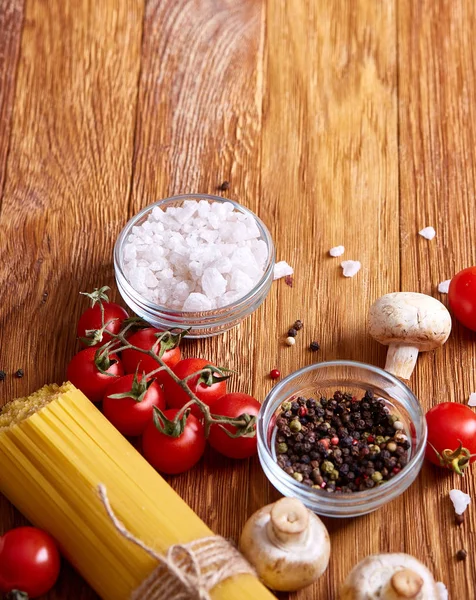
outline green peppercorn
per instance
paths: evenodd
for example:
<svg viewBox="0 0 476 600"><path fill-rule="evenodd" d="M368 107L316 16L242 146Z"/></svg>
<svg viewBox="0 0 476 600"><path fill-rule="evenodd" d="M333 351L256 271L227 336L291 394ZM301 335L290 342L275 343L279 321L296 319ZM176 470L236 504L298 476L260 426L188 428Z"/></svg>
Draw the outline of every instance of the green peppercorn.
<svg viewBox="0 0 476 600"><path fill-rule="evenodd" d="M301 473L295 472L293 475L293 477L296 481L301 482L303 481L303 475Z"/></svg>
<svg viewBox="0 0 476 600"><path fill-rule="evenodd" d="M288 450L288 446L286 443L282 442L277 445L277 452L280 454L285 454Z"/></svg>
<svg viewBox="0 0 476 600"><path fill-rule="evenodd" d="M292 406L291 402L287 401L286 401L282 403L281 407L282 411L286 412L287 411L291 410Z"/></svg>
<svg viewBox="0 0 476 600"><path fill-rule="evenodd" d="M383 479L383 478L382 474L378 471L375 471L372 475L371 477L374 482L377 483Z"/></svg>
<svg viewBox="0 0 476 600"><path fill-rule="evenodd" d="M390 423L392 425L400 419L395 415L390 415L388 418L388 420Z"/></svg>
<svg viewBox="0 0 476 600"><path fill-rule="evenodd" d="M375 440L376 444L380 446L381 444L385 443L385 438L382 436L377 436Z"/></svg>
<svg viewBox="0 0 476 600"><path fill-rule="evenodd" d="M390 452L392 453L396 451L397 447L397 444L394 442L392 441L388 443L386 449Z"/></svg>
<svg viewBox="0 0 476 600"><path fill-rule="evenodd" d="M320 466L322 472L328 474L332 473L334 470L334 466L332 462L326 460L321 464L321 468Z"/></svg>
<svg viewBox="0 0 476 600"><path fill-rule="evenodd" d="M289 426L291 431L294 433L301 431L302 427L302 426L299 420L298 419L294 419L290 424Z"/></svg>
<svg viewBox="0 0 476 600"><path fill-rule="evenodd" d="M339 471L335 469L329 474L330 479L335 481L336 480L339 478Z"/></svg>

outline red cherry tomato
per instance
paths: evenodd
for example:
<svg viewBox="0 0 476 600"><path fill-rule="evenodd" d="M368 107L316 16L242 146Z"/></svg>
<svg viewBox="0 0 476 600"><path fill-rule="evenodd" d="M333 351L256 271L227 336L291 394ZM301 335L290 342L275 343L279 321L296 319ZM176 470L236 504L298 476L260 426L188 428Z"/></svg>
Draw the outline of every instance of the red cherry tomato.
<svg viewBox="0 0 476 600"><path fill-rule="evenodd" d="M124 367L126 373L135 373L137 369L141 372L149 373L160 367L160 364L151 357L137 350L131 349L127 349L122 352L122 360ZM131 335L128 339L129 343L139 348L153 351L158 354L160 353L160 344L157 335L162 333L157 329L153 328L146 328L138 331ZM165 351L161 357L164 362L171 368L179 362L181 357L181 349L177 346ZM165 375L162 371L153 376L160 382L163 382Z"/></svg>
<svg viewBox="0 0 476 600"><path fill-rule="evenodd" d="M470 267L457 273L451 281L448 292L450 309L458 321L471 330L476 331L476 267Z"/></svg>
<svg viewBox="0 0 476 600"><path fill-rule="evenodd" d="M9 531L0 539L0 592L5 595L13 590L18 590L28 594L29 598L36 598L45 594L55 585L60 569L60 556L55 542L51 536L44 531L33 527L20 527Z"/></svg>
<svg viewBox="0 0 476 600"><path fill-rule="evenodd" d="M86 345L95 345L99 343L104 343L110 340L111 338L107 331L116 334L120 331L124 320L128 318L128 314L123 307L115 303L107 302L103 302L104 316L104 322L106 324L106 331L97 340L90 338L93 343ZM99 304L95 304L83 313L79 320L77 330L77 334L79 338L88 338L87 331L98 330L102 327L102 319L101 308Z"/></svg>
<svg viewBox="0 0 476 600"><path fill-rule="evenodd" d="M143 455L154 468L164 473L173 474L184 472L192 468L201 458L205 449L206 441L203 424L190 413L187 418L183 433L177 437L171 437L158 430L153 420L145 429L142 439L142 445ZM173 419L179 411L175 409L170 409L163 412L167 419Z"/></svg>
<svg viewBox="0 0 476 600"><path fill-rule="evenodd" d="M203 402L212 407L215 401L226 393L226 381L222 381L207 385L199 375L189 379L187 383L192 392ZM163 380L165 394L167 405L174 408L181 408L190 401L189 395L167 374ZM176 376L182 379L211 365L209 361L197 358L189 358L181 361L175 365L172 369ZM202 412L195 404L192 408L192 414L198 418L202 418Z"/></svg>
<svg viewBox="0 0 476 600"><path fill-rule="evenodd" d="M208 440L211 446L216 450L227 457L240 459L249 457L254 455L257 451L256 428L255 424L254 429L255 435L248 437L241 436L236 438L231 437L218 425L212 425L209 435ZM223 396L213 403L212 414L236 418L246 414L252 416L257 416L259 412L261 405L256 399L249 395L241 393L230 393ZM232 433L236 433L236 427L229 425L224 425L225 428Z"/></svg>
<svg viewBox="0 0 476 600"><path fill-rule="evenodd" d="M142 375L128 374L111 382L107 388L102 407L104 414L113 425L125 436L140 436L153 417L153 407L156 406L163 410L165 409L165 398L164 393L157 381L144 381ZM115 394L127 395L121 398L111 398Z"/></svg>
<svg viewBox="0 0 476 600"><path fill-rule="evenodd" d="M458 460L465 456L460 452L455 463L450 460L445 460L443 466L437 454L444 456L455 451L461 445L470 455L476 455L476 413L465 405L452 402L445 402L434 407L425 414L428 428L428 437L426 451L426 458L435 465L442 466L458 470ZM470 462L476 461L476 456L472 456Z"/></svg>
<svg viewBox="0 0 476 600"><path fill-rule="evenodd" d="M92 402L97 403L103 399L106 389L111 383L115 377L121 377L124 373L122 363L117 355L113 354L109 357L110 363L108 367L107 363L101 365L107 374L101 373L96 363L96 356L98 349L94 347L90 347L83 350L76 354L71 360L67 368L67 379L87 396Z"/></svg>

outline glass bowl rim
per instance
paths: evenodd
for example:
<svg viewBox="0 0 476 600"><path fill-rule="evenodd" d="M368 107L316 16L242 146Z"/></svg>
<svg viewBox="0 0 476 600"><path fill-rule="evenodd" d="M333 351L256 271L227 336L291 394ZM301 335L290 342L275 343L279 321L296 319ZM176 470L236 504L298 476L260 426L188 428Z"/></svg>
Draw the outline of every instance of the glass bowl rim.
<svg viewBox="0 0 476 600"><path fill-rule="evenodd" d="M277 479L285 482L286 486L295 491L297 497L303 497L307 500L316 504L320 501L328 502L332 501L337 505L346 505L350 499L354 498L360 501L371 500L398 487L411 473L413 469L422 463L427 437L427 428L425 418L425 414L417 397L409 387L395 376L385 370L370 364L351 360L332 360L309 365L291 373L270 390L263 402L258 416L257 431L259 449L265 453L267 461L273 464L267 466ZM394 477L383 485L366 490L343 494L330 494L324 490L313 488L294 480L279 467L272 455L267 442L267 433L265 421L266 409L270 406L285 386L294 379L304 374L331 367L348 367L361 369L383 377L396 386L409 397L420 414L420 428L418 432L415 423L411 418L411 422L415 428L415 435L417 442L413 455L407 465Z"/></svg>
<svg viewBox="0 0 476 600"><path fill-rule="evenodd" d="M242 307L258 295L269 280L273 276L276 254L274 243L270 232L262 220L252 211L238 202L230 199L210 194L191 193L171 196L157 201L146 206L128 220L122 229L116 241L114 248L114 262L117 273L121 278L121 283L126 289L128 294L138 301L150 311L161 313L165 315L172 314L174 318L192 322L197 319L201 321L208 318L215 320L220 313L224 315ZM193 200L209 200L223 204L230 203L239 211L252 217L260 230L261 238L265 242L268 250L268 255L263 275L255 286L244 296L232 303L219 308L199 312L193 311L181 311L162 305L153 303L147 299L130 284L123 270L123 258L121 249L132 229L143 216L151 212L155 208L174 202Z"/></svg>

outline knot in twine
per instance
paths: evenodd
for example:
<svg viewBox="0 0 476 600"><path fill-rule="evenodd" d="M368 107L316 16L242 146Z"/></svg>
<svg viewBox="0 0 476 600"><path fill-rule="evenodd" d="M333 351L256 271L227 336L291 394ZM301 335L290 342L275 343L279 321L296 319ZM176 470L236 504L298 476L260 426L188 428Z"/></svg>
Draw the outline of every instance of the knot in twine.
<svg viewBox="0 0 476 600"><path fill-rule="evenodd" d="M128 531L124 525L114 514L107 495L105 485L99 484L98 491L107 513L118 532L124 537L141 548L156 560L159 566L132 592L130 600L211 600L209 591L219 583L228 578L240 574L256 574L252 567L233 545L221 536L212 536L199 539L186 544L177 544L170 547L165 556L158 553Z"/></svg>

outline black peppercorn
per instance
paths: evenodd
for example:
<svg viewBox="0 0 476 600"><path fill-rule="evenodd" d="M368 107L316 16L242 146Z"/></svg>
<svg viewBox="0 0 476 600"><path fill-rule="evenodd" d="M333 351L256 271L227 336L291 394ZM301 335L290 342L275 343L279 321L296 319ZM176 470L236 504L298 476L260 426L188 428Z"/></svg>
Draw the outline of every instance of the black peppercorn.
<svg viewBox="0 0 476 600"><path fill-rule="evenodd" d="M300 330L303 328L303 324L301 320L296 320L293 326L295 329L299 331Z"/></svg>
<svg viewBox="0 0 476 600"><path fill-rule="evenodd" d="M4 381L6 377L6 372L2 370L0 370L0 381Z"/></svg>
<svg viewBox="0 0 476 600"><path fill-rule="evenodd" d="M223 181L221 185L220 185L218 189L221 191L227 191L230 187L230 182L228 181Z"/></svg>
<svg viewBox="0 0 476 600"><path fill-rule="evenodd" d="M296 337L298 332L295 328L290 328L288 331L287 335L291 337Z"/></svg>
<svg viewBox="0 0 476 600"><path fill-rule="evenodd" d="M456 557L458 561L461 561L465 560L468 554L466 550L465 549L461 549L457 552Z"/></svg>
<svg viewBox="0 0 476 600"><path fill-rule="evenodd" d="M22 378L24 375L24 371L22 369L18 369L15 373L15 376L18 378Z"/></svg>
<svg viewBox="0 0 476 600"><path fill-rule="evenodd" d="M318 342L316 341L312 341L309 346L310 350L314 352L318 351L320 350L320 346Z"/></svg>

